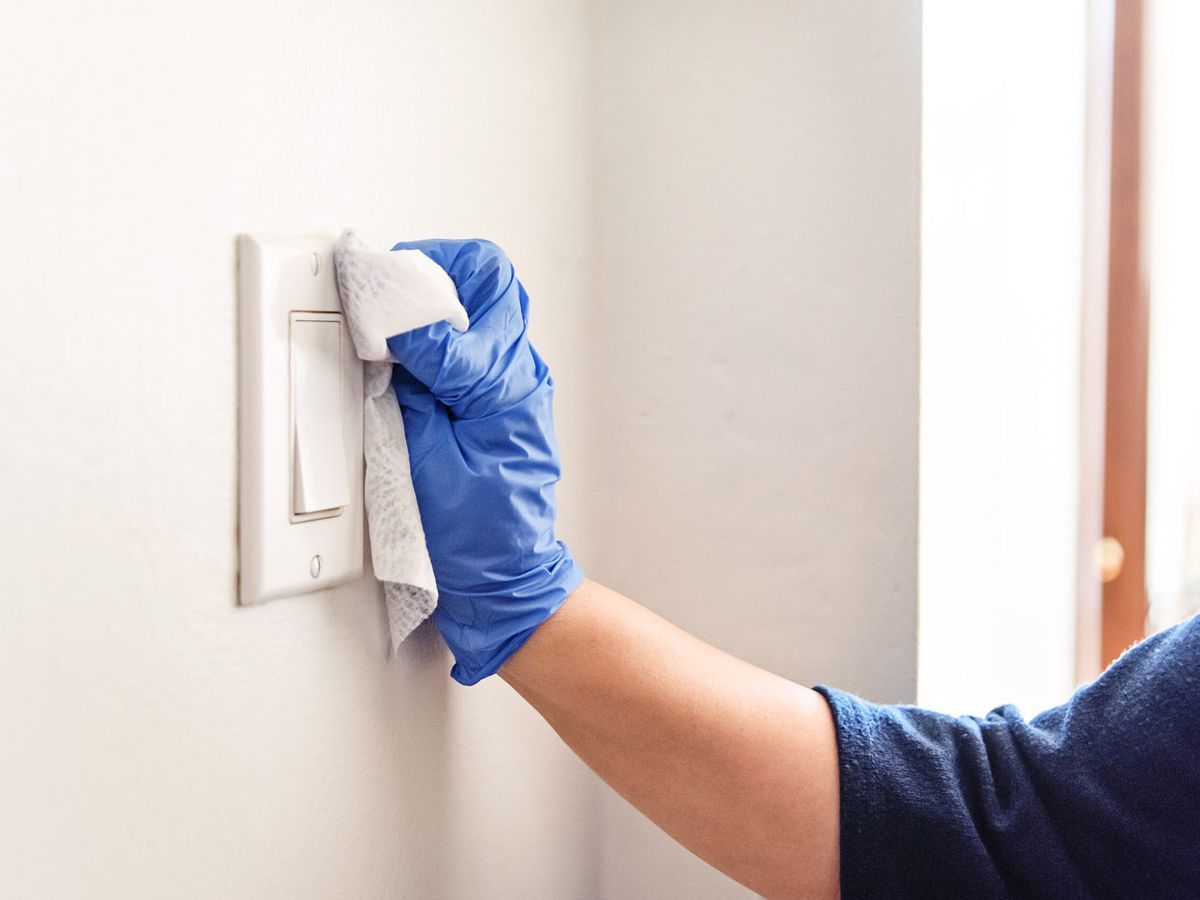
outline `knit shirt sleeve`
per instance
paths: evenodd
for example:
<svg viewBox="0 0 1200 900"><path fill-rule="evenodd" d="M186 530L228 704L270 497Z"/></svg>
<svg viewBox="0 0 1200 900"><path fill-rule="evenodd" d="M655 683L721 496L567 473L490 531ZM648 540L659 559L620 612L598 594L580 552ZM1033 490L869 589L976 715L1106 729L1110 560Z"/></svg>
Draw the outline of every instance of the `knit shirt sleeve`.
<svg viewBox="0 0 1200 900"><path fill-rule="evenodd" d="M1200 897L1200 617L1144 640L1121 657L1100 679L1080 689L1068 702L1026 721L1014 706L1001 706L983 717L946 715L917 707L878 705L829 687L817 686L831 707L837 731L841 805L841 873L843 897Z"/></svg>

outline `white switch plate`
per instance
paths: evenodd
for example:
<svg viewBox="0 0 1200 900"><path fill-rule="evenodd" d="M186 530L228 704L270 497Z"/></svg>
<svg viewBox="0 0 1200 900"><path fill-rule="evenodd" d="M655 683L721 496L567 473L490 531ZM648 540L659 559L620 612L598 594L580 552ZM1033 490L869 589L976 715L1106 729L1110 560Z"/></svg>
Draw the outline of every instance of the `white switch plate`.
<svg viewBox="0 0 1200 900"><path fill-rule="evenodd" d="M336 288L331 239L243 235L238 240L240 328L239 497L239 595L241 604L253 604L276 598L294 596L357 579L364 569L363 521L362 368L343 320L341 330L341 424L348 502L341 510L300 517L293 514L294 408L290 331L297 312L312 314L307 319L337 321L342 312Z"/></svg>

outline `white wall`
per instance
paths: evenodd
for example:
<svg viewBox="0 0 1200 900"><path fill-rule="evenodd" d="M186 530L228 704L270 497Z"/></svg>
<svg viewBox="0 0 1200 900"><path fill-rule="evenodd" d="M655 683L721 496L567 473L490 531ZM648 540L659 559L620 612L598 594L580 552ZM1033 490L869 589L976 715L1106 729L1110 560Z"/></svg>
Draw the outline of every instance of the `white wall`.
<svg viewBox="0 0 1200 900"><path fill-rule="evenodd" d="M918 307L920 5L916 0L855 3L612 1L601 5L601 277L595 387L600 420L596 574L712 643L804 683L829 682L883 701L914 700L916 683ZM619 799L606 796L602 893L609 898L739 896L740 889L667 841Z"/></svg>
<svg viewBox="0 0 1200 900"><path fill-rule="evenodd" d="M1067 699L1075 683L1076 554L1078 523L1085 90L1088 4L1082 0L1049 4L1027 0L1002 6L946 0L925 3L921 354L920 701L952 713L980 713L1007 701L1031 714Z"/></svg>
<svg viewBox="0 0 1200 900"><path fill-rule="evenodd" d="M1195 114L1200 92L1200 61L1193 49L1200 34L1200 5L1175 0L1156 0L1148 6L1147 34L1148 160L1147 236L1151 311L1147 509L1147 586L1151 629L1164 627L1200 612L1200 417L1196 416L1196 385L1200 383L1200 353L1196 352L1200 326L1200 273L1195 262L1195 212L1200 201L1200 125Z"/></svg>
<svg viewBox="0 0 1200 900"><path fill-rule="evenodd" d="M235 606L236 377L234 239L238 231L327 232L352 223L378 241L443 234L492 236L512 252L535 299L535 331L559 381L560 433L568 464L562 529L586 561L586 471L581 346L594 280L592 179L590 10L585 3L238 2L28 2L7 10L0 34L0 243L5 264L0 352L3 608L0 636L0 892L7 896L170 897L586 897L594 883L591 777L504 685L452 687L441 640L425 629L390 662L379 591L365 584L250 609Z"/></svg>
<svg viewBox="0 0 1200 900"><path fill-rule="evenodd" d="M326 232L351 223L376 240L471 233L492 236L510 250L534 299L536 341L556 370L558 426L567 467L560 528L590 571L726 648L803 682L829 681L881 700L912 700L915 681L919 2L749 4L524 1L502 4L213 2L194 7L118 2L24 4L0 29L0 103L10 124L0 156L0 246L7 262L0 347L0 405L10 426L0 446L5 623L0 630L0 809L0 892L20 896L700 897L739 893L610 797L600 807L594 781L501 683L455 688L440 639L425 628L390 661L379 591L364 584L248 610L236 607L234 235L241 231Z"/></svg>

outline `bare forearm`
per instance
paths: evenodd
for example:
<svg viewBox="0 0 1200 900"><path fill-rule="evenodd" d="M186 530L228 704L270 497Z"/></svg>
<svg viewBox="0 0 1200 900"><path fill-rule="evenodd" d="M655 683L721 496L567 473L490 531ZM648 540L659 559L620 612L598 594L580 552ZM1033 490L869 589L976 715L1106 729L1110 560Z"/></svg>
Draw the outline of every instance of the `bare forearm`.
<svg viewBox="0 0 1200 900"><path fill-rule="evenodd" d="M838 796L836 748L831 717L823 699L813 692L734 658L690 636L622 595L588 580L503 668L500 674L534 706L577 754L618 792L686 847L748 887L768 896L836 896L838 875Z"/></svg>

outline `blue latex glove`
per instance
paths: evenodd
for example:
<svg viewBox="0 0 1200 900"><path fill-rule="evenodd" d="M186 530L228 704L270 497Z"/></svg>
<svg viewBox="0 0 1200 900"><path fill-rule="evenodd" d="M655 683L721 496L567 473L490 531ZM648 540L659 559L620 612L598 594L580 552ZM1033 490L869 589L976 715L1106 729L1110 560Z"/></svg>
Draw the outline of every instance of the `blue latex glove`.
<svg viewBox="0 0 1200 900"><path fill-rule="evenodd" d="M583 572L563 543L555 539L555 484L560 478L559 453L552 422L553 383L547 367L527 340L528 298L503 250L488 241L432 240L397 244L392 250L419 249L449 273L469 316L469 330L458 334L445 321L388 339L389 350L399 364L393 367L393 384L404 419L415 491L440 596L433 618L457 660L450 674L462 684L473 684L497 671L583 580Z"/></svg>

